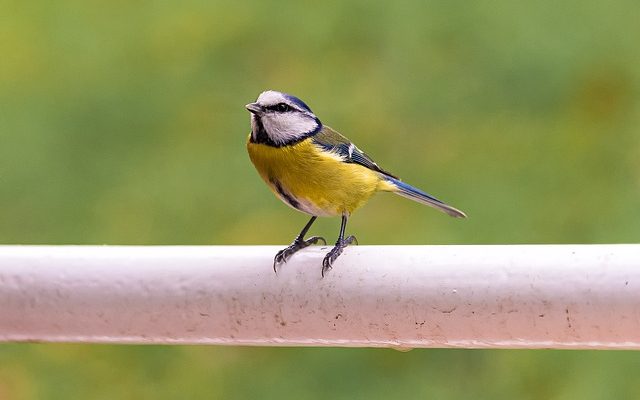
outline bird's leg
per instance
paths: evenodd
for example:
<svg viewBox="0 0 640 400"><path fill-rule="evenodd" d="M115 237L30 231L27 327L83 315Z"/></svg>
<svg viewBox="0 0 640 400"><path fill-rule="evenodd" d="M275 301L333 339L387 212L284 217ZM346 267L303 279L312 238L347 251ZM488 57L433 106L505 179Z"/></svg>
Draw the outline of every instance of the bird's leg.
<svg viewBox="0 0 640 400"><path fill-rule="evenodd" d="M358 244L357 240L355 236L351 235L346 238L344 238L345 231L348 218L347 214L343 214L342 219L340 231L338 239L333 249L327 254L323 260L323 265L321 273L323 277L328 270L332 269L332 264L338 257L342 253L343 249L354 242Z"/></svg>
<svg viewBox="0 0 640 400"><path fill-rule="evenodd" d="M300 250L318 242L321 241L326 245L326 241L324 238L317 236L313 236L305 240L304 237L317 217L318 216L313 216L304 227L300 233L296 238L291 245L277 253L274 259L273 269L277 274L277 266L282 263L286 263L287 260L295 253Z"/></svg>

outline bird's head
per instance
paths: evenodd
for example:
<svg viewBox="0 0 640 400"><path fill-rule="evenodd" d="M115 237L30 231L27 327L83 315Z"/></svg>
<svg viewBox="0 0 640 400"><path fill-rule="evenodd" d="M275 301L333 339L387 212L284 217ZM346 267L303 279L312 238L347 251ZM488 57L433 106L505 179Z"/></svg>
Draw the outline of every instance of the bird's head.
<svg viewBox="0 0 640 400"><path fill-rule="evenodd" d="M261 143L279 147L295 143L320 131L322 125L320 121L306 104L297 97L284 93L269 90L261 93L255 103L246 104L246 109L252 113L251 120L251 141Z"/></svg>

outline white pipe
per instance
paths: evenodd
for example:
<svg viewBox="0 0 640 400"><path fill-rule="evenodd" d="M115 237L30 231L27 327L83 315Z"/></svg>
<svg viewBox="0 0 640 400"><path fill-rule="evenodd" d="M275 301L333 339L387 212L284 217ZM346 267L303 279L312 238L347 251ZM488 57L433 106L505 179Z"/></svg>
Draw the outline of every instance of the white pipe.
<svg viewBox="0 0 640 400"><path fill-rule="evenodd" d="M350 246L324 278L320 278L321 261L328 248L312 247L299 252L274 275L271 262L278 247L266 246L156 246L0 246L0 341L209 344L246 345L389 347L540 348L585 348L640 349L640 245L500 245L492 246Z"/></svg>

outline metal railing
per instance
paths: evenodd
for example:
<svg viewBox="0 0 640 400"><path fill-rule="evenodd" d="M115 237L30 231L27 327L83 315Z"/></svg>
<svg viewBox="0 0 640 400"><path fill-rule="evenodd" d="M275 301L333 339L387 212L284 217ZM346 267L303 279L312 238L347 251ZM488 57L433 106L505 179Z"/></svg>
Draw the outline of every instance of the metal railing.
<svg viewBox="0 0 640 400"><path fill-rule="evenodd" d="M324 278L320 278L321 261L328 248L311 247L298 253L275 274L272 268L273 256L280 247L260 246L0 246L0 341L201 344L298 346L514 348L567 348L640 349L640 245L458 245L454 246L350 246Z"/></svg>

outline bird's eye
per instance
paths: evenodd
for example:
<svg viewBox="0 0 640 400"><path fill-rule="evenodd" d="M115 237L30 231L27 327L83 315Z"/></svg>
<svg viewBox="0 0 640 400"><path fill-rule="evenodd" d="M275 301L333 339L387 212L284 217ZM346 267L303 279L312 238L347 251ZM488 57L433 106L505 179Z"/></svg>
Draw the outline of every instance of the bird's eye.
<svg viewBox="0 0 640 400"><path fill-rule="evenodd" d="M283 103L280 103L276 105L276 111L281 112L286 112L290 110L290 108L287 104Z"/></svg>

